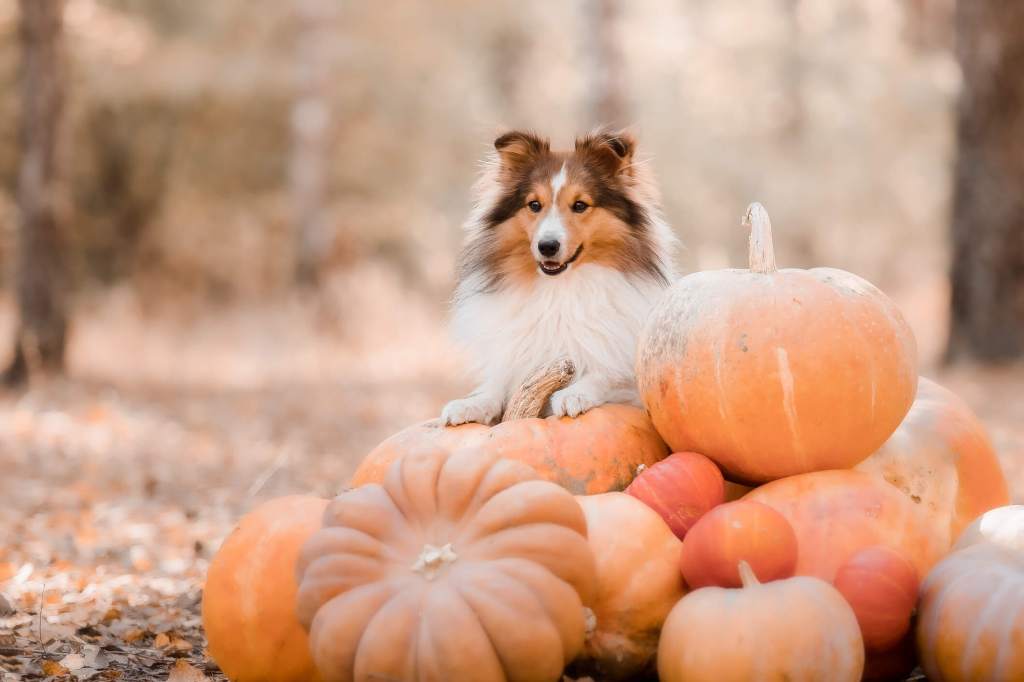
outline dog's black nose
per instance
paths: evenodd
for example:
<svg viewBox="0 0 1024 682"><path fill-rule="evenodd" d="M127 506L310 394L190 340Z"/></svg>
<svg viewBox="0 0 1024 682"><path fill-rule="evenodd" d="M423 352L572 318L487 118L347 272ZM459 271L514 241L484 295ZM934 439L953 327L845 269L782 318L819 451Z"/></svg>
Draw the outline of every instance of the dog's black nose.
<svg viewBox="0 0 1024 682"><path fill-rule="evenodd" d="M538 243L538 249L541 255L549 257L553 256L558 253L560 246L560 242L557 240L545 240Z"/></svg>

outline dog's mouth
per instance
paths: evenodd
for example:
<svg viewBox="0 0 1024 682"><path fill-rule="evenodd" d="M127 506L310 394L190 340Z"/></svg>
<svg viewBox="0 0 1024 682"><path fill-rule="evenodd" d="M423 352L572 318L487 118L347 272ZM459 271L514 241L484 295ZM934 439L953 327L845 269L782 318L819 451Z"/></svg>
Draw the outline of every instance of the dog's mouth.
<svg viewBox="0 0 1024 682"><path fill-rule="evenodd" d="M555 276L565 271L571 264L577 260L581 253L583 248L581 243L574 253L569 259L562 263L556 261L546 260L538 262L539 269L545 274L551 276Z"/></svg>

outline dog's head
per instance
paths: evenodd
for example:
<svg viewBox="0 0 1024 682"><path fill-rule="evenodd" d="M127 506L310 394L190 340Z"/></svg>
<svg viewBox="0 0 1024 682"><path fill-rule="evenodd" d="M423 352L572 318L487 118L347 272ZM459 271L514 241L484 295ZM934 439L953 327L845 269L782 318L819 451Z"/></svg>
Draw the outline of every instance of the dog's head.
<svg viewBox="0 0 1024 682"><path fill-rule="evenodd" d="M484 200L470 247L464 257L463 269L485 270L492 285L505 280L523 280L540 277L555 277L586 264L598 264L628 272L639 271L663 277L651 235L653 215L657 210L644 176L634 164L636 140L627 132L600 131L577 139L572 151L551 151L549 141L530 132L514 131L499 136L495 141L496 159L491 173L484 177Z"/></svg>

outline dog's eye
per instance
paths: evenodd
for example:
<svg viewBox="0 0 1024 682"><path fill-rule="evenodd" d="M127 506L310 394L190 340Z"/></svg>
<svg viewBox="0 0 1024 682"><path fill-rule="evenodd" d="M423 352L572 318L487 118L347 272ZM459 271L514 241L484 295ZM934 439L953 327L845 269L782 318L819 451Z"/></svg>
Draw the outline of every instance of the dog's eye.
<svg viewBox="0 0 1024 682"><path fill-rule="evenodd" d="M572 211L576 213L583 213L588 208L588 204L582 201L577 201L572 204Z"/></svg>
<svg viewBox="0 0 1024 682"><path fill-rule="evenodd" d="M527 205L530 210L535 213L539 213L541 211L542 207L541 203L536 200L532 200Z"/></svg>

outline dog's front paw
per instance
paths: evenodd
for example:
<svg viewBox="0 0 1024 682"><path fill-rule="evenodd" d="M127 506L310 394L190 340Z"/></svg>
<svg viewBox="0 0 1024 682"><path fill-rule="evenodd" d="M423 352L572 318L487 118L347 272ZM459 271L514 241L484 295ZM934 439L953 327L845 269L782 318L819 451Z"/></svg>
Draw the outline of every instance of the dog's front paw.
<svg viewBox="0 0 1024 682"><path fill-rule="evenodd" d="M576 417L606 402L603 396L595 392L591 387L571 385L556 392L551 396L551 410L553 415L559 417L563 416Z"/></svg>
<svg viewBox="0 0 1024 682"><path fill-rule="evenodd" d="M472 396L449 402L443 409L441 417L443 425L457 425L472 422L484 424L492 424L501 418L502 406L501 401L485 396Z"/></svg>

